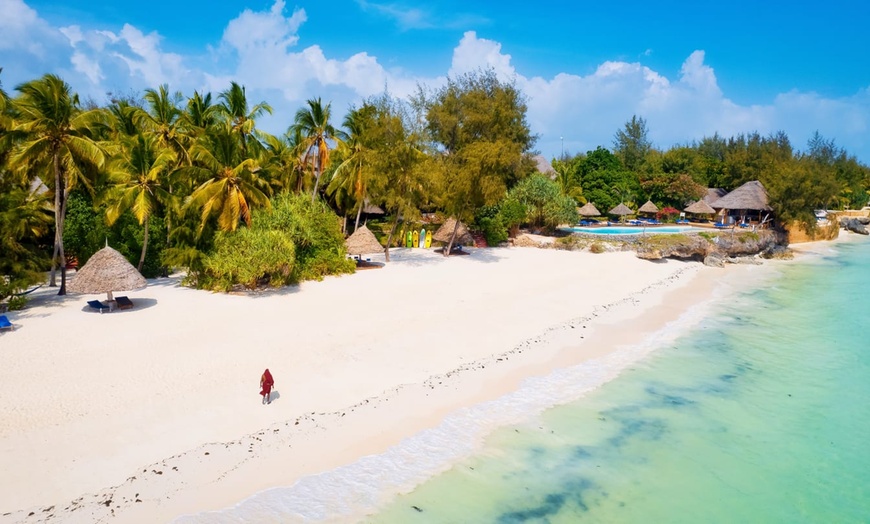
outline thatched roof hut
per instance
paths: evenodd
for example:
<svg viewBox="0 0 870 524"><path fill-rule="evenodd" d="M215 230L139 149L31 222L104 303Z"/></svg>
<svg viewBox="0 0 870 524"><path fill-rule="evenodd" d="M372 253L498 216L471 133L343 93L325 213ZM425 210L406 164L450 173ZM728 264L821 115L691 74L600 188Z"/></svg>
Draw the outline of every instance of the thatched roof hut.
<svg viewBox="0 0 870 524"><path fill-rule="evenodd" d="M643 213L654 214L659 212L659 210L655 204L648 200L645 204L638 209L638 213Z"/></svg>
<svg viewBox="0 0 870 524"><path fill-rule="evenodd" d="M698 215L712 215L716 213L715 209L714 209L706 202L702 199L695 202L684 209L685 212Z"/></svg>
<svg viewBox="0 0 870 524"><path fill-rule="evenodd" d="M380 243L372 232L364 225L359 228L349 237L345 241L345 243L348 253L352 255L360 255L383 252L384 248Z"/></svg>
<svg viewBox="0 0 870 524"><path fill-rule="evenodd" d="M750 181L735 189L710 205L715 209L768 211L772 209L768 204L768 195L762 184L758 181Z"/></svg>
<svg viewBox="0 0 870 524"><path fill-rule="evenodd" d="M715 202L719 199L727 194L727 191L721 188L708 188L706 194L702 198L707 204L711 204Z"/></svg>
<svg viewBox="0 0 870 524"><path fill-rule="evenodd" d="M451 237L456 226L456 219L451 217L447 219L443 225L433 234L433 240L445 243L449 243ZM474 240L466 227L463 223L459 222L458 230L456 232L456 238L454 242L455 245L462 245L473 244Z"/></svg>
<svg viewBox="0 0 870 524"><path fill-rule="evenodd" d="M540 155L535 155L531 158L535 164L536 168L539 172L552 179L553 179L557 176L557 172L555 170L552 166L550 162L548 162L544 156L539 154Z"/></svg>
<svg viewBox="0 0 870 524"><path fill-rule="evenodd" d="M129 291L141 289L147 286L147 281L123 255L113 248L106 246L91 256L85 265L78 270L68 285L68 290L73 293L90 294L107 293L108 300L113 300L112 292L117 291Z"/></svg>
<svg viewBox="0 0 870 524"><path fill-rule="evenodd" d="M601 214L597 208L595 207L593 203L589 202L578 210L578 214L582 216L600 216Z"/></svg>
<svg viewBox="0 0 870 524"><path fill-rule="evenodd" d="M634 212L623 203L622 203L617 206L611 209L608 214L621 216L633 214Z"/></svg>

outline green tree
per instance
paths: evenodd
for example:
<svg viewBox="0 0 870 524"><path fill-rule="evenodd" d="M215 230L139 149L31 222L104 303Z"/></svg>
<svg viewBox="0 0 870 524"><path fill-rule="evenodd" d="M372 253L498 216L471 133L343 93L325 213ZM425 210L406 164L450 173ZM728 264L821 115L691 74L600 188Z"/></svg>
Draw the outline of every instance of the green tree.
<svg viewBox="0 0 870 524"><path fill-rule="evenodd" d="M523 154L531 149L536 139L531 133L526 118L527 105L524 97L515 84L500 81L494 71L490 70L448 79L447 84L425 100L427 126L431 137L439 152L438 189L439 203L447 214L470 223L479 208L497 203L505 194L508 188L524 175ZM456 230L444 251L445 256L449 254Z"/></svg>
<svg viewBox="0 0 870 524"><path fill-rule="evenodd" d="M48 74L39 79L27 82L16 87L20 95L14 102L19 121L16 128L26 136L12 160L15 165L32 167L41 166L49 167L53 175L53 183L55 222L55 250L52 267L58 262L61 269L61 284L58 295L66 295L66 265L63 241L63 230L67 199L72 188L78 183L88 186L87 174L103 166L106 158L102 149L91 137L102 115L98 110L80 111L79 98L61 78L55 75ZM55 285L53 270L50 285Z"/></svg>
<svg viewBox="0 0 870 524"><path fill-rule="evenodd" d="M631 119L625 123L624 128L617 131L614 137L614 153L619 157L626 169L636 173L640 170L646 158L652 147L648 137L648 131L645 119L633 115Z"/></svg>
<svg viewBox="0 0 870 524"><path fill-rule="evenodd" d="M603 213L621 203L630 203L631 198L640 193L640 186L637 176L624 168L619 158L605 148L599 146L596 150L588 152L579 164L578 169L581 176L581 181L587 201L594 203Z"/></svg>

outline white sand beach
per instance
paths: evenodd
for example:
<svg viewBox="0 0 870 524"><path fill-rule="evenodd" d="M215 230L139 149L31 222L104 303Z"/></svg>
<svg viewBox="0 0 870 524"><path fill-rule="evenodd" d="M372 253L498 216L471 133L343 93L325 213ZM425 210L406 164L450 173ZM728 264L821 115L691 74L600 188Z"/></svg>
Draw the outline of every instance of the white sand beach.
<svg viewBox="0 0 870 524"><path fill-rule="evenodd" d="M597 254L530 248L474 249L470 255L445 258L430 251L395 249L390 263L383 268L267 292L231 295L182 288L179 276L149 281L148 288L128 294L136 307L103 315L85 310L90 296L55 297L56 289L40 288L26 310L8 313L17 329L0 337L0 522L39 521L90 522L113 515L111 522L168 522L181 515L224 508L271 486L289 486L304 476L323 472L384 451L424 429L437 425L447 413L512 392L523 379L604 355L622 345L637 342L713 294L714 283L727 274L751 268L710 269L698 263L641 261L631 252ZM277 394L270 406L261 404L258 381L265 367L274 374Z"/></svg>

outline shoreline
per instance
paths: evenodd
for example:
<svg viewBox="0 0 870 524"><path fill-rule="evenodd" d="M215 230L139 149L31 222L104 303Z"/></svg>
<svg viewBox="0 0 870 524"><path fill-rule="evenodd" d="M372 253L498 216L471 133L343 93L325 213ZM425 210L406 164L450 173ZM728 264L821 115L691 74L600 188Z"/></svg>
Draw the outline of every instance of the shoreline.
<svg viewBox="0 0 870 524"><path fill-rule="evenodd" d="M474 353L472 360L463 352L427 362L410 381L407 373L393 373L391 386L369 395L352 393L340 399L354 398L357 403L334 404L310 402L292 416L258 425L253 432L236 433L232 439L208 439L148 465L113 488L102 488L45 512L46 506L3 514L0 521L24 519L29 511L36 512L28 521L40 520L89 521L111 515L122 521L168 521L180 516L222 509L274 486L289 486L301 479L350 464L363 457L381 454L412 436L437 426L447 415L515 391L526 380L611 354L624 345L638 344L700 302L712 300L716 281L727 275L748 272L745 266L717 270L686 262L649 263L624 254L597 255L511 247L510 252L526 254L503 257L534 263L566 256L588 268L598 264L653 273L657 280L628 278L617 273L614 278L632 281L614 293L612 289L597 290L598 303L569 300L579 314L548 325L546 316L535 316L536 331L512 330L513 344L498 346L503 340ZM252 301L303 297L299 290L269 292L260 297L228 297L183 289L201 302L239 299ZM546 285L536 285L546 299L558 292L560 274ZM409 264L409 275L419 274L423 259L398 257ZM359 275L302 286L344 285ZM619 323L634 319L634 330L624 330ZM276 390L286 391L281 376L276 376ZM471 339L475 332L466 328L459 331ZM569 264L559 269L572 275ZM578 329L584 332L579 342L575 338ZM4 454L12 450L4 445L0 450ZM8 444L5 433L0 443ZM487 345L478 337L472 341ZM241 429L236 424L229 431Z"/></svg>

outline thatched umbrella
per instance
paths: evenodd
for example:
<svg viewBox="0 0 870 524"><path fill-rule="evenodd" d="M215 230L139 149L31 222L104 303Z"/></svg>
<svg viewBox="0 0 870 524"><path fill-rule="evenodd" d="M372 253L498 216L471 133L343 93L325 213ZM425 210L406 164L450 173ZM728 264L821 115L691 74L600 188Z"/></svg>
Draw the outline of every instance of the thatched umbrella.
<svg viewBox="0 0 870 524"><path fill-rule="evenodd" d="M359 228L349 237L345 241L348 253L352 255L361 255L375 253L381 253L384 249L373 233L364 225Z"/></svg>
<svg viewBox="0 0 870 524"><path fill-rule="evenodd" d="M597 208L595 207L593 203L589 202L578 210L578 214L582 216L600 216L601 214Z"/></svg>
<svg viewBox="0 0 870 524"><path fill-rule="evenodd" d="M648 200L645 204L638 209L638 213L646 213L653 214L658 213L659 210L655 204Z"/></svg>
<svg viewBox="0 0 870 524"><path fill-rule="evenodd" d="M456 219L451 217L433 234L433 240L445 243L449 243L452 235L456 226ZM469 244L473 244L474 240L464 224L460 222L456 234L455 244L460 245Z"/></svg>
<svg viewBox="0 0 870 524"><path fill-rule="evenodd" d="M609 214L614 215L623 216L635 213L623 203L622 203L609 211Z"/></svg>
<svg viewBox="0 0 870 524"><path fill-rule="evenodd" d="M144 288L147 284L146 280L124 256L113 248L106 246L91 256L85 265L78 270L68 286L69 291L74 293L89 294L107 293L108 300L113 301L113 291L130 291Z"/></svg>
<svg viewBox="0 0 870 524"><path fill-rule="evenodd" d="M684 209L685 212L697 215L712 215L716 213L715 209L714 209L705 201L702 199L695 202Z"/></svg>

